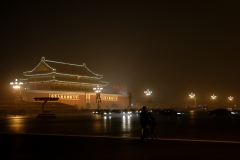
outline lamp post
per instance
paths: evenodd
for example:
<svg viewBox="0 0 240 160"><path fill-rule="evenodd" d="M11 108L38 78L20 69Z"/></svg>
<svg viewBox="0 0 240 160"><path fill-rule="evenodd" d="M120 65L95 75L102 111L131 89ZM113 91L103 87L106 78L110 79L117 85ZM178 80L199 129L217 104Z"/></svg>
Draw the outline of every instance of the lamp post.
<svg viewBox="0 0 240 160"><path fill-rule="evenodd" d="M190 95L189 93L189 97L194 99L194 107L196 107L196 98L195 94L191 93Z"/></svg>
<svg viewBox="0 0 240 160"><path fill-rule="evenodd" d="M149 96L149 103L151 103L150 95L152 94L152 90L151 92L148 88L146 91L143 92L148 96Z"/></svg>
<svg viewBox="0 0 240 160"><path fill-rule="evenodd" d="M101 101L100 92L104 89L100 87L99 86L98 84L96 88L93 88L93 89L96 93L96 102L98 105L98 109L100 109L100 107L99 103L101 103Z"/></svg>
<svg viewBox="0 0 240 160"><path fill-rule="evenodd" d="M23 83L18 81L16 78L15 82L10 82L10 84L13 88L14 92L14 100L17 102L19 96L21 102L22 100L21 85L23 85ZM16 93L18 90L18 95L16 95Z"/></svg>
<svg viewBox="0 0 240 160"><path fill-rule="evenodd" d="M233 97L231 96L230 96L228 98L230 102L231 103L232 99L233 101ZM231 104L230 105L230 108L234 108L231 106Z"/></svg>
<svg viewBox="0 0 240 160"><path fill-rule="evenodd" d="M214 101L216 101L214 100L218 97L217 96L213 94L211 97L213 100ZM214 103L215 102L213 102L213 103Z"/></svg>
<svg viewBox="0 0 240 160"><path fill-rule="evenodd" d="M132 96L130 92L128 95L129 101L129 105L128 109L131 109L131 102Z"/></svg>
<svg viewBox="0 0 240 160"><path fill-rule="evenodd" d="M15 82L10 82L11 87L12 86L14 93L14 99L16 106L15 110L14 111L14 115L15 117L17 113L16 109L17 111L18 105L18 98L20 98L21 103L22 101L22 96L21 89L21 85L23 85L23 83L18 81L18 79L15 79Z"/></svg>

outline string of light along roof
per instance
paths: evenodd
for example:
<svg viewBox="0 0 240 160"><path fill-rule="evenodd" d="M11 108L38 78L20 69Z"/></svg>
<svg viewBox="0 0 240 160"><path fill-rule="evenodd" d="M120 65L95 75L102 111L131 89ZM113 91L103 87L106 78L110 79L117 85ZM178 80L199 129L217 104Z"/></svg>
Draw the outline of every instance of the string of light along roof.
<svg viewBox="0 0 240 160"><path fill-rule="evenodd" d="M55 71L57 70L53 68L46 63L44 62L57 63L66 65L70 65L80 67L85 67L88 71L97 76L103 76L99 74L97 74L93 72L87 67L85 63L83 63L83 65L74 64L61 62L56 61L46 60L44 56L43 58L42 56L41 61L32 71L29 72L33 72L41 63L42 62L54 71Z"/></svg>
<svg viewBox="0 0 240 160"><path fill-rule="evenodd" d="M62 62L55 61L47 60L44 59L44 61L53 63L57 63L62 64L76 66L81 67L85 67L87 70L95 75L99 76L103 76L98 74L97 74L93 72L89 69L88 68L84 62L83 65L74 64Z"/></svg>

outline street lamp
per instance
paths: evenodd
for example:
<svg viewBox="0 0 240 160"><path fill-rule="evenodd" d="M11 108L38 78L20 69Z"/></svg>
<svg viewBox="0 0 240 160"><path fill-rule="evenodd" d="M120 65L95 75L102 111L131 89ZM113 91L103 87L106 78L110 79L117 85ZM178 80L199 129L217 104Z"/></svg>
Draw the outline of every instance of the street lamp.
<svg viewBox="0 0 240 160"><path fill-rule="evenodd" d="M131 109L131 102L132 96L130 92L128 95L129 100L129 104L128 109Z"/></svg>
<svg viewBox="0 0 240 160"><path fill-rule="evenodd" d="M196 98L195 94L191 93L190 95L189 93L190 98L193 98L195 102L194 103L195 108L196 106Z"/></svg>
<svg viewBox="0 0 240 160"><path fill-rule="evenodd" d="M214 94L210 97L214 100L215 100L217 96L214 95Z"/></svg>
<svg viewBox="0 0 240 160"><path fill-rule="evenodd" d="M230 96L228 98L230 102L234 99L232 98L234 97ZM231 105L229 106L232 108L233 108Z"/></svg>
<svg viewBox="0 0 240 160"><path fill-rule="evenodd" d="M96 102L98 105L98 109L100 109L100 107L99 103L101 103L101 101L100 92L104 89L100 87L99 86L98 84L96 88L93 88L93 89L96 93Z"/></svg>
<svg viewBox="0 0 240 160"><path fill-rule="evenodd" d="M148 88L146 91L143 92L148 96L149 96L149 104L151 102L150 95L152 94L152 90L151 92Z"/></svg>
<svg viewBox="0 0 240 160"><path fill-rule="evenodd" d="M230 96L227 98L231 101L234 99L232 98L234 97Z"/></svg>
<svg viewBox="0 0 240 160"><path fill-rule="evenodd" d="M23 85L23 83L18 81L18 79L15 79L15 82L10 82L10 84L13 88L14 92L14 97L15 101L17 101L17 97L20 97L21 102L22 100L21 85ZM20 93L16 96L17 89L19 92Z"/></svg>
<svg viewBox="0 0 240 160"><path fill-rule="evenodd" d="M152 90L151 92L148 88L146 91L143 92L148 96L150 96L152 94Z"/></svg>
<svg viewBox="0 0 240 160"><path fill-rule="evenodd" d="M213 100L213 101L218 97L213 94L211 97Z"/></svg>

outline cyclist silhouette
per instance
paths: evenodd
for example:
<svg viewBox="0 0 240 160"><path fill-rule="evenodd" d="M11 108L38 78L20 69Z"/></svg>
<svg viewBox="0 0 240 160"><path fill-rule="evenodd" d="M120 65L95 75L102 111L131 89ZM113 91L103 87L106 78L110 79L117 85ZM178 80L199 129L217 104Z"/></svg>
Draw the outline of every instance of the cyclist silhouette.
<svg viewBox="0 0 240 160"><path fill-rule="evenodd" d="M146 129L147 126L150 126L151 128L151 133L155 132L154 131L154 130L156 123L155 119L152 115L152 114L147 111L147 107L145 106L143 106L140 114L140 123L142 128Z"/></svg>

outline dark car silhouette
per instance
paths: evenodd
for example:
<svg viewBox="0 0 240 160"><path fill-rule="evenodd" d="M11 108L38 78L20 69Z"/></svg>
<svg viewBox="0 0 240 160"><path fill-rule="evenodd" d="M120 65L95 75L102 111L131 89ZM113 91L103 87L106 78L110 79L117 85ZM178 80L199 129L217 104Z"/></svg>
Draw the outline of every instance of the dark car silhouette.
<svg viewBox="0 0 240 160"><path fill-rule="evenodd" d="M179 117L182 116L183 113L177 111L173 109L167 109L163 110L159 110L157 113L158 115L166 117L170 117L175 116Z"/></svg>
<svg viewBox="0 0 240 160"><path fill-rule="evenodd" d="M125 115L130 115L134 112L132 110L124 109L123 111L122 109L122 114Z"/></svg>
<svg viewBox="0 0 240 160"><path fill-rule="evenodd" d="M113 114L121 114L123 112L121 110L117 109L112 109L111 112Z"/></svg>
<svg viewBox="0 0 240 160"><path fill-rule="evenodd" d="M220 109L215 109L211 111L209 111L209 115L214 116L226 116L224 117L228 116L231 116L232 115L231 112L226 109L222 109L218 108Z"/></svg>

